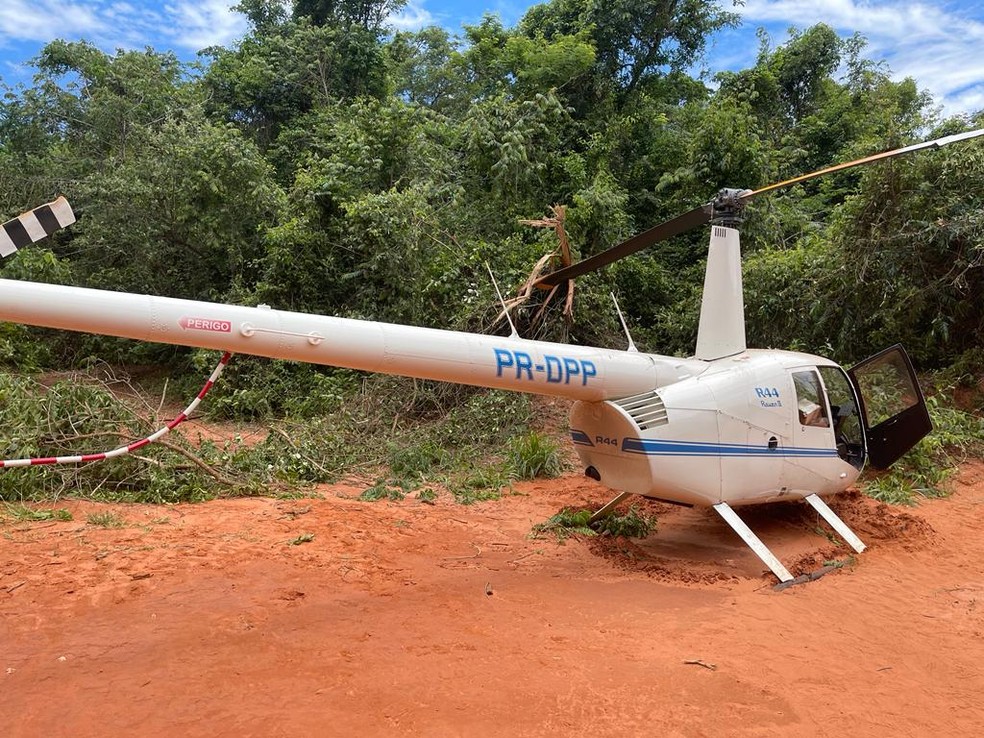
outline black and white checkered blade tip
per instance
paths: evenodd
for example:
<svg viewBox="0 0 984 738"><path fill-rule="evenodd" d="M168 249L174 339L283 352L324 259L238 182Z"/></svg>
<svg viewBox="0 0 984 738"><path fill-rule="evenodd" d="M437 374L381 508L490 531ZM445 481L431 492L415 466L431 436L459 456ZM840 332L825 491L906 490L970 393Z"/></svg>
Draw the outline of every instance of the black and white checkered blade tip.
<svg viewBox="0 0 984 738"><path fill-rule="evenodd" d="M66 198L62 196L53 201L38 207L4 223L0 228L0 257L7 257L19 249L48 237L54 232L75 222L76 218Z"/></svg>

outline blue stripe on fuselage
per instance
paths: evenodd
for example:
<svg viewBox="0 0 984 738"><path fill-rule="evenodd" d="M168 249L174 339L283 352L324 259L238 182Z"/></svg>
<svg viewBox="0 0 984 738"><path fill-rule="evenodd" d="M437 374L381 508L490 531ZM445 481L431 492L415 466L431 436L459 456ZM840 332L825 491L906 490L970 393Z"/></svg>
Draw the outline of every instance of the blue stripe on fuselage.
<svg viewBox="0 0 984 738"><path fill-rule="evenodd" d="M594 446L594 444L585 432L579 430L571 429L571 435L573 443L580 445Z"/></svg>
<svg viewBox="0 0 984 738"><path fill-rule="evenodd" d="M836 449L816 448L792 448L778 447L771 449L766 446L757 446L737 444L721 444L680 441L666 441L636 438L624 438L621 447L622 452L649 455L672 456L771 456L825 458L838 456Z"/></svg>

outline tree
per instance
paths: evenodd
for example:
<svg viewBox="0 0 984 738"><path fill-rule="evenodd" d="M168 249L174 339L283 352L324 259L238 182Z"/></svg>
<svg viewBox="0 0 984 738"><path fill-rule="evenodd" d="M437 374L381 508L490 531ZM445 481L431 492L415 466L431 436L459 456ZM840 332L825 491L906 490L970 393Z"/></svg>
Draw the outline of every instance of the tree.
<svg viewBox="0 0 984 738"><path fill-rule="evenodd" d="M299 20L271 24L256 29L233 49L208 49L212 62L203 80L210 107L209 112L239 126L264 149L272 145L282 130L318 106L363 96L382 97L386 91L386 71L381 45L374 32L358 27L344 29L329 25L316 26L303 17Z"/></svg>
<svg viewBox="0 0 984 738"><path fill-rule="evenodd" d="M256 277L251 269L262 254L259 227L275 220L282 205L282 195L272 180L272 171L254 146L229 124L211 123L191 110L181 118L170 118L154 131L145 130L134 134L130 155L114 169L90 174L73 190L74 203L86 214L75 230L71 247L77 278L88 285L112 289L202 299L239 297L252 287Z"/></svg>
<svg viewBox="0 0 984 738"><path fill-rule="evenodd" d="M416 32L397 32L385 48L394 94L412 102L444 113L469 103L459 73L453 62L459 55L458 44L444 27L431 26Z"/></svg>
<svg viewBox="0 0 984 738"><path fill-rule="evenodd" d="M607 2L596 0L551 0L530 9L520 22L519 29L530 38L542 37L550 41L558 36L586 33L597 53L593 83L587 87L578 109L587 114L587 107L614 94L616 107L622 106L635 92L671 72L686 70L700 57L710 36L719 29L737 23L737 15L721 10L715 0L611 0Z"/></svg>
<svg viewBox="0 0 984 738"><path fill-rule="evenodd" d="M403 8L408 0L294 0L293 15L295 19L307 18L314 26L331 26L347 30L358 28L377 35L382 31L383 23L387 17Z"/></svg>

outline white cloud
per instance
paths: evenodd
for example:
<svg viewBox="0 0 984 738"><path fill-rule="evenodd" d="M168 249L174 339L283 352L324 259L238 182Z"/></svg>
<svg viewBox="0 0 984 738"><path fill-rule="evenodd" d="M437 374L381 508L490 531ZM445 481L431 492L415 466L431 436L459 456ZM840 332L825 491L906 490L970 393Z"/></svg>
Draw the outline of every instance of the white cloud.
<svg viewBox="0 0 984 738"><path fill-rule="evenodd" d="M234 0L178 0L165 4L165 10L169 17L168 21L171 25L165 32L166 36L173 40L175 44L190 50L196 50L213 45L227 45L245 35L247 28L247 22L244 16L231 10Z"/></svg>
<svg viewBox="0 0 984 738"><path fill-rule="evenodd" d="M436 22L434 16L430 11L423 7L421 0L409 0L405 7L398 14L391 16L387 19L387 25L398 31L403 31L418 30L427 26L432 25Z"/></svg>
<svg viewBox="0 0 984 738"><path fill-rule="evenodd" d="M887 61L894 78L912 76L921 88L929 89L948 115L978 111L984 94L984 31L980 6L969 3L962 8L956 5L913 0L900 2L851 0L747 0L744 6L737 8L746 24L772 27L783 24L782 30L792 25L803 29L820 22L827 23L844 36L858 31L869 41L866 54L870 59Z"/></svg>
<svg viewBox="0 0 984 738"><path fill-rule="evenodd" d="M100 9L91 3L73 2L61 2L57 0L3 0L0 10L0 38L45 42L61 36L75 36L99 33L105 29L104 21L100 17Z"/></svg>
<svg viewBox="0 0 984 738"><path fill-rule="evenodd" d="M69 40L87 39L106 51L113 51L118 48L140 48L151 46L163 51L170 47L183 51L195 51L210 45L231 43L247 32L246 18L230 9L237 0L170 0L162 4L151 0L0 0L0 45L16 42L46 43L57 38Z"/></svg>

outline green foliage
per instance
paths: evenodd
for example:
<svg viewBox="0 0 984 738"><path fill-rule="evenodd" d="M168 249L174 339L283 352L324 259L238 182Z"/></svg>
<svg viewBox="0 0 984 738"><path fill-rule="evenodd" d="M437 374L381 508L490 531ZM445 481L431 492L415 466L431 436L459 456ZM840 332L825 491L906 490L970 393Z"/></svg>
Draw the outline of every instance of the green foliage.
<svg viewBox="0 0 984 738"><path fill-rule="evenodd" d="M156 428L111 394L102 384L75 377L44 386L32 379L4 374L0 376L0 457L11 459L71 455L111 449L149 435ZM216 494L216 479L198 466L188 463L194 451L186 444L169 443L170 447L159 444L108 463L48 466L6 469L0 476L0 499L10 501L56 499L67 494L96 497L110 501L178 502L206 499Z"/></svg>
<svg viewBox="0 0 984 738"><path fill-rule="evenodd" d="M89 513L86 518L87 524L105 528L121 528L126 526L126 521L119 515L111 511L103 511Z"/></svg>
<svg viewBox="0 0 984 738"><path fill-rule="evenodd" d="M916 360L924 366L940 366L978 345L984 326L984 306L978 298L984 288L984 271L981 267L981 245L984 234L984 200L981 193L984 182L984 148L969 145L960 152L945 149L932 156L918 157L889 168L872 169L863 176L861 192L846 203L833 238L844 255L845 279L850 283L864 283L864 288L845 294L845 307L851 322L845 327L859 338L862 350L897 340L904 341Z"/></svg>
<svg viewBox="0 0 984 738"><path fill-rule="evenodd" d="M634 505L623 513L615 513L591 523L592 510L565 508L544 522L534 525L531 531L531 537L537 538L546 533L553 533L560 541L574 535L591 537L596 535L633 538L645 538L656 529L658 519L653 515L639 512Z"/></svg>
<svg viewBox="0 0 984 738"><path fill-rule="evenodd" d="M371 501L388 500L396 502L401 501L406 497L406 492L400 487L398 483L394 484L385 479L379 479L375 483L360 494L359 499L365 501Z"/></svg>
<svg viewBox="0 0 984 738"><path fill-rule="evenodd" d="M434 486L443 485L462 503L495 498L516 479L557 472L561 466L555 442L529 430L534 408L528 396L467 391L462 399L442 385L379 377L358 381L352 372L317 376L339 393L313 397L309 375L295 386L284 373L283 384L265 389L285 395L279 407L299 409L297 415L269 421L270 430L260 442L245 444L239 437L220 443L205 439L191 444L179 431L134 453L107 462L6 469L0 476L0 501L56 499L69 494L109 501L170 502L197 501L227 494L296 494L299 487L337 480L358 469L381 474L362 499L401 499L413 491L422 502L434 500ZM0 374L0 454L5 458L71 455L107 450L147 436L166 422L120 399L112 390L123 388L134 403L140 399L128 385L116 386L82 374L44 385L25 377ZM230 402L237 401L236 376L229 373L212 391L225 387ZM312 407L332 407L331 412L304 414Z"/></svg>
<svg viewBox="0 0 984 738"><path fill-rule="evenodd" d="M272 181L272 171L253 145L230 126L205 121L192 109L180 119L166 119L158 129L132 133L134 152L112 170L95 174L76 190L75 203L86 210L86 220L73 230L74 267L86 276L89 286L200 299L230 295L256 281L249 269L262 254L257 230L275 216L283 195Z"/></svg>
<svg viewBox="0 0 984 738"><path fill-rule="evenodd" d="M236 123L264 149L275 142L282 129L320 105L330 104L339 99L382 96L386 85L384 60L376 30L356 25L345 28L329 24L312 23L306 16L292 21L264 20L233 49L213 48L207 51L213 58L202 81L209 103L209 112L227 121Z"/></svg>
<svg viewBox="0 0 984 738"><path fill-rule="evenodd" d="M737 22L737 16L721 10L717 3L704 0L685 0L669 5L648 0L617 0L604 4L580 0L552 0L530 8L519 24L520 30L532 38L541 37L551 40L558 36L584 33L595 49L596 62L591 83L581 86L581 98L574 97L575 105L583 110L614 95L622 103L638 90L659 81L667 69L673 71L686 69L699 58L709 37L716 31Z"/></svg>
<svg viewBox="0 0 984 738"><path fill-rule="evenodd" d="M552 516L546 521L534 525L529 536L539 538L545 533L552 533L561 541L573 535L579 535L588 537L596 535L596 531L588 525L593 511L585 509L565 508Z"/></svg>
<svg viewBox="0 0 984 738"><path fill-rule="evenodd" d="M560 475L563 470L564 465L559 446L553 439L535 431L531 431L527 434L512 439L509 443L506 459L507 466L518 481L546 477L555 477Z"/></svg>
<svg viewBox="0 0 984 738"><path fill-rule="evenodd" d="M53 520L63 522L73 520L72 515L67 509L61 508L53 509L39 508L19 503L4 503L0 509L0 520L12 522L33 522Z"/></svg>
<svg viewBox="0 0 984 738"><path fill-rule="evenodd" d="M934 430L886 472L874 474L863 483L865 493L879 500L894 504L914 504L919 497L939 497L947 494L944 486L962 460L973 454L978 455L984 453L984 418L964 412L943 403L938 394L926 398Z"/></svg>
<svg viewBox="0 0 984 738"><path fill-rule="evenodd" d="M448 463L449 451L436 443L433 439L424 438L421 442L406 446L391 444L388 455L388 464L391 472L399 478L405 480L409 480L410 485L416 486L425 481L434 470L445 468Z"/></svg>
<svg viewBox="0 0 984 738"><path fill-rule="evenodd" d="M602 518L593 526L599 535L634 538L644 538L657 529L657 520L655 515L639 512L635 506L630 506L628 510L621 514L615 514Z"/></svg>
<svg viewBox="0 0 984 738"><path fill-rule="evenodd" d="M451 60L457 58L459 45L445 28L430 26L415 32L397 32L384 49L395 94L411 103L442 112L462 104L458 99L463 94L460 75Z"/></svg>
<svg viewBox="0 0 984 738"><path fill-rule="evenodd" d="M356 27L371 32L378 33L382 32L382 25L386 18L402 9L408 0L294 0L293 14L295 18L307 17L314 25L338 27L350 31Z"/></svg>
<svg viewBox="0 0 984 738"><path fill-rule="evenodd" d="M457 502L466 505L484 501L499 499L504 488L511 488L513 478L510 470L505 465L492 463L487 461L478 463L473 467L448 478L446 485Z"/></svg>
<svg viewBox="0 0 984 738"><path fill-rule="evenodd" d="M210 417L218 419L257 419L286 417L297 420L327 416L339 412L346 401L358 391L360 379L356 372L291 362L260 359L238 355L225 370L222 381L210 391L207 408ZM195 354L194 364L198 375L205 374L213 368L215 361L215 352L202 351Z"/></svg>

